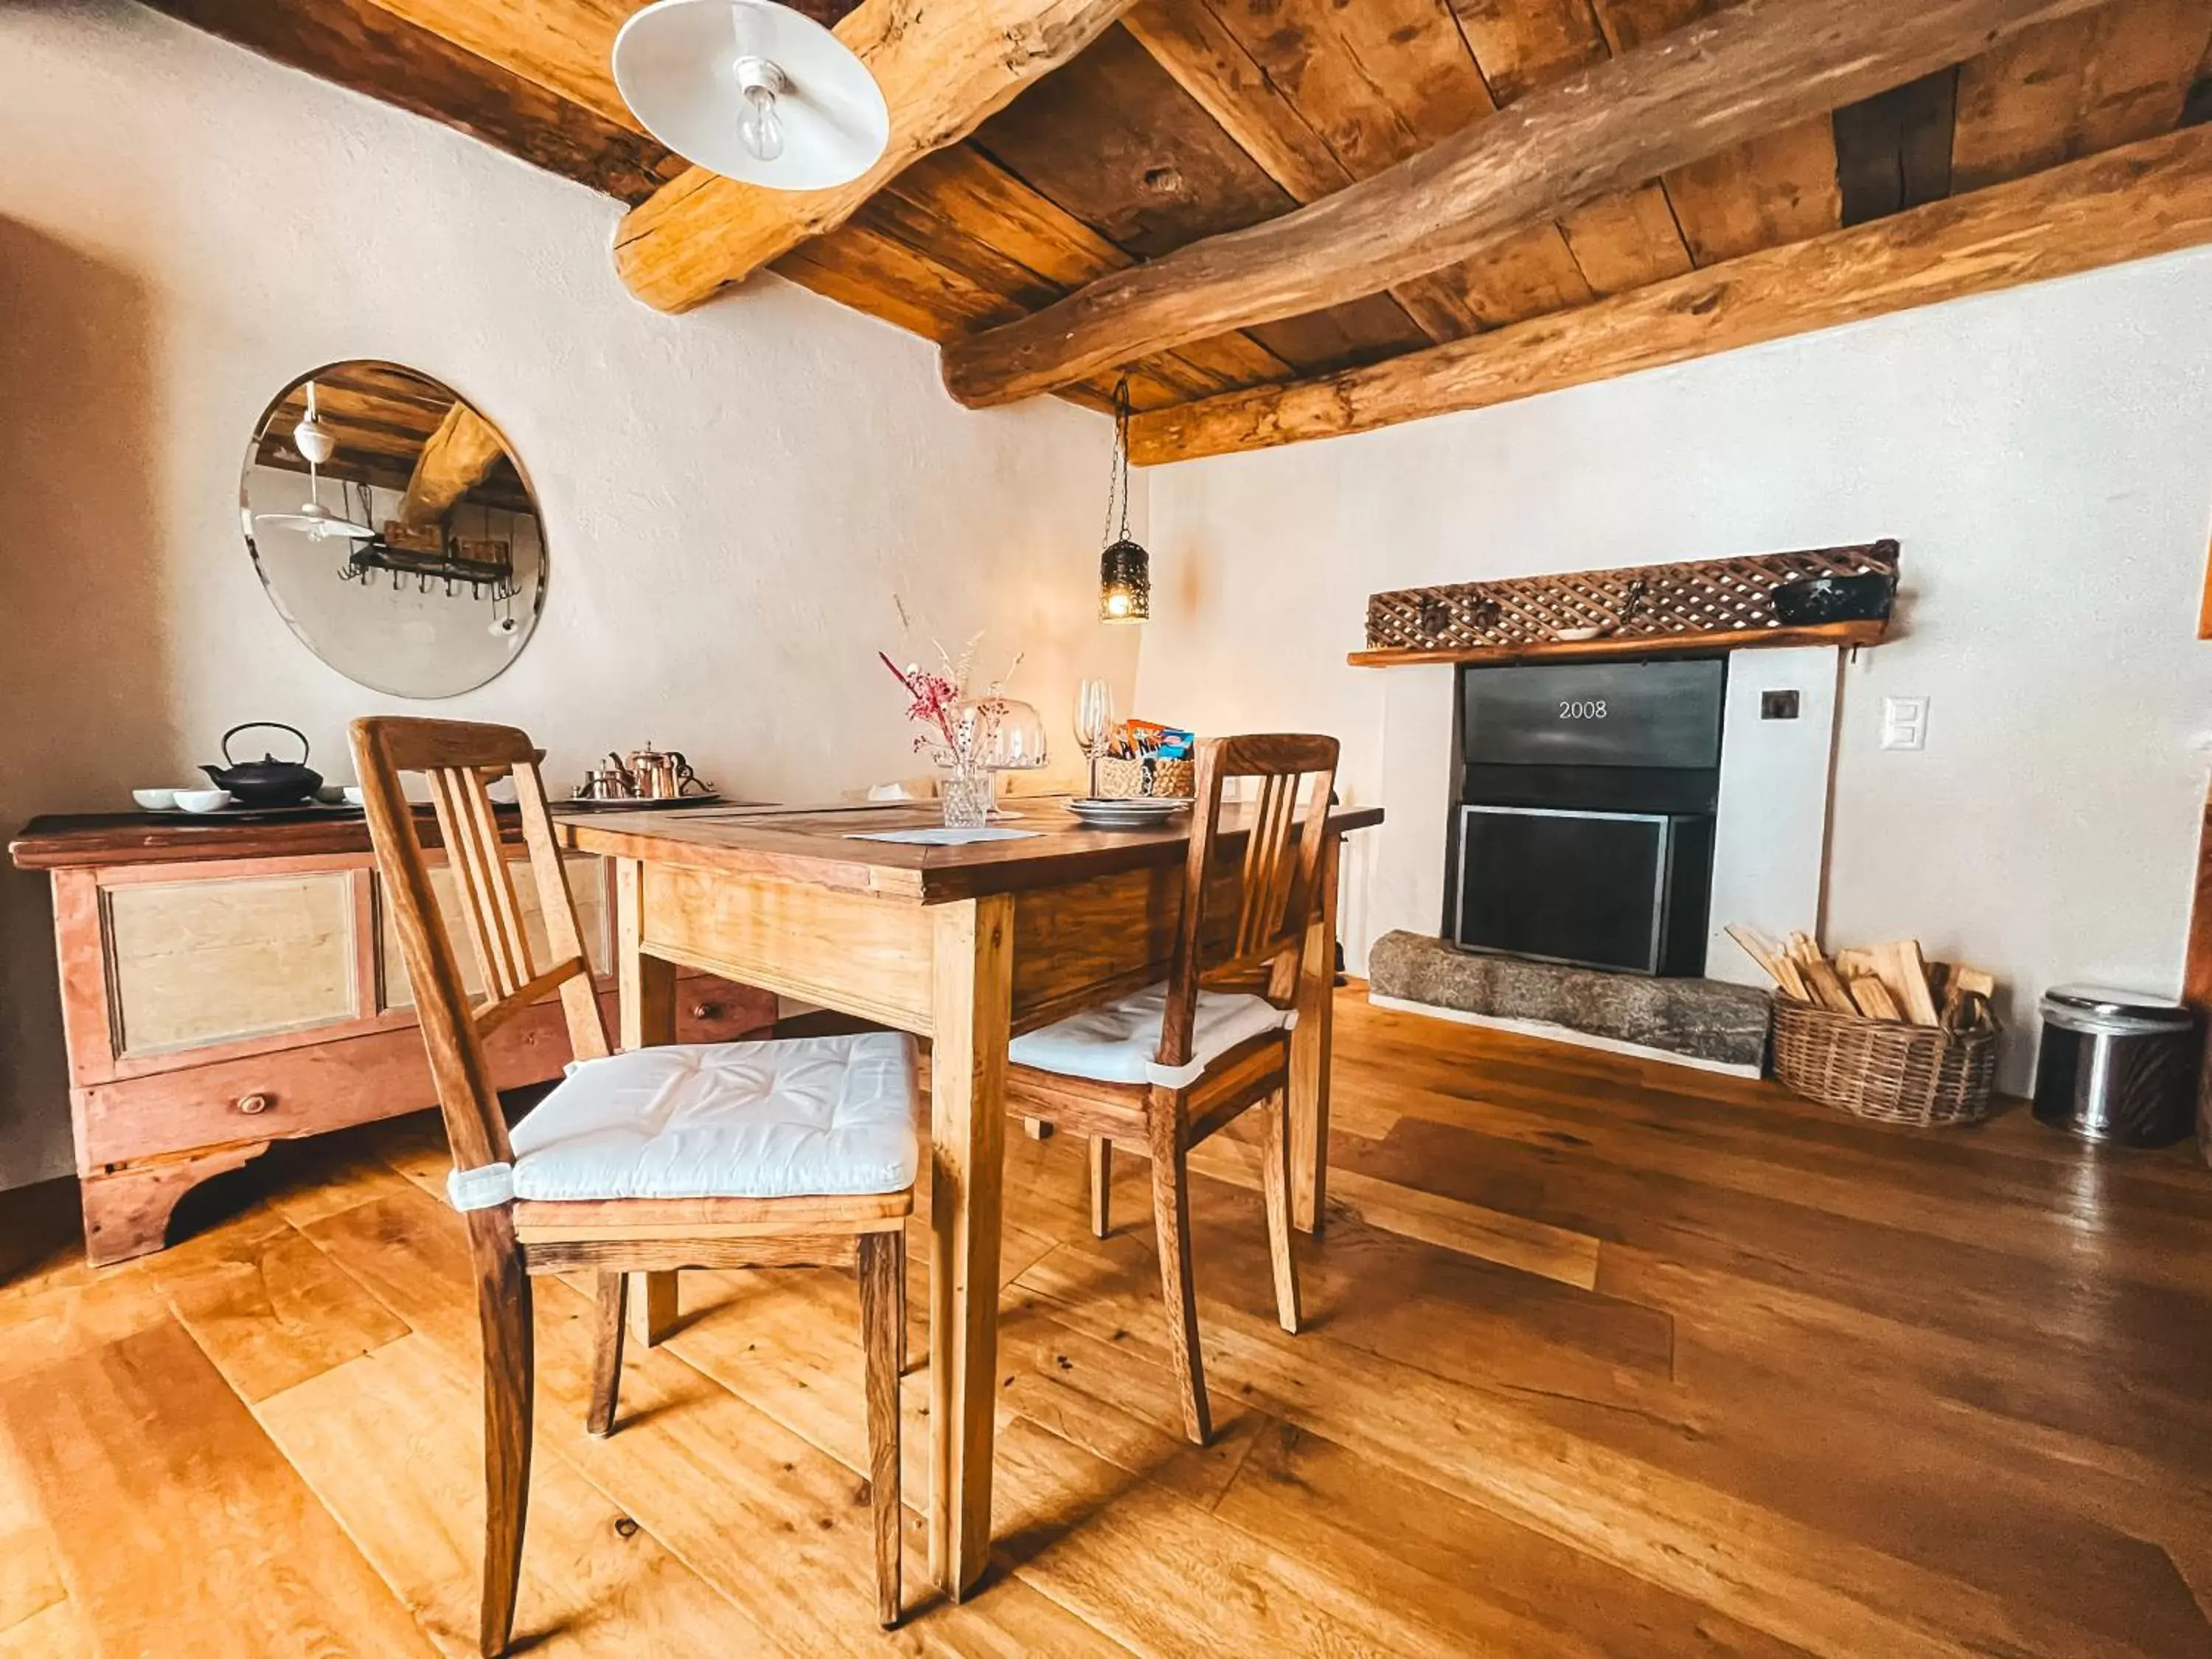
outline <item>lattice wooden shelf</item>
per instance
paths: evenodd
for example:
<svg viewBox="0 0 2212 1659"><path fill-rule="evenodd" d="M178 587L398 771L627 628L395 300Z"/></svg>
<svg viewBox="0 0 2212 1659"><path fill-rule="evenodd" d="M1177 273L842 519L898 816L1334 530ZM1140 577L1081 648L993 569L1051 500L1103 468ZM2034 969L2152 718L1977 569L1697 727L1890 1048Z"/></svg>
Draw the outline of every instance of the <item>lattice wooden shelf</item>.
<svg viewBox="0 0 2212 1659"><path fill-rule="evenodd" d="M1777 585L1817 576L1899 573L1899 548L1893 539L1869 544L1715 561L1689 562L1403 590L1371 595L1367 615L1367 648L1350 659L1364 665L1398 661L1486 660L1534 655L1597 657L1805 643L1873 643L1882 636L1882 623L1857 623L1786 629L1775 616L1770 594ZM1562 641L1560 633L1602 628L1603 638ZM1838 629L1857 630L1858 636L1839 637Z"/></svg>
<svg viewBox="0 0 2212 1659"><path fill-rule="evenodd" d="M1566 661L1696 653L1750 648L1800 646L1859 647L1881 643L1887 623L1879 619L1796 627L1780 626L1665 635L1638 635L1578 641L1551 641L1521 646L1427 649L1380 649L1348 653L1347 660L1353 666L1375 667L1444 663L1503 665L1527 661Z"/></svg>

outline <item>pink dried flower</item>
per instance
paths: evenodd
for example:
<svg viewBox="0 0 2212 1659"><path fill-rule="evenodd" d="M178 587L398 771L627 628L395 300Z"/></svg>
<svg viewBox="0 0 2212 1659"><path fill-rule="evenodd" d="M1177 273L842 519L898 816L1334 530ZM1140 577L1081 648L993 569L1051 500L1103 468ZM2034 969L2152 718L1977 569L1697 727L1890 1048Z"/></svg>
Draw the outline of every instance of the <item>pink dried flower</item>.
<svg viewBox="0 0 2212 1659"><path fill-rule="evenodd" d="M957 748L951 715L951 707L959 700L960 688L945 676L921 672L916 665L902 669L879 650L879 659L900 683L909 696L908 717L917 722L936 727L947 744ZM917 739L917 748L925 740Z"/></svg>
<svg viewBox="0 0 2212 1659"><path fill-rule="evenodd" d="M1023 659L1018 653L1003 678L992 683L980 696L969 700L967 690L976 647L982 636L979 632L967 641L957 661L940 644L936 645L944 672L926 672L915 663L902 668L881 650L878 656L908 696L908 717L930 730L915 739L915 750L949 752L952 763L963 767L989 750L1008 705L1000 690Z"/></svg>

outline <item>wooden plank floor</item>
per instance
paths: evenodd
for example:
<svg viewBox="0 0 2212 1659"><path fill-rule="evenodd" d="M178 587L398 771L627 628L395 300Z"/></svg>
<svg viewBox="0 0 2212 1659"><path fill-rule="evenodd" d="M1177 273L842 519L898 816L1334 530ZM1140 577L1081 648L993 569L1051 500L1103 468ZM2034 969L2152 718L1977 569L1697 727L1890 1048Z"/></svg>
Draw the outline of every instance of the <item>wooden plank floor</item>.
<svg viewBox="0 0 2212 1659"><path fill-rule="evenodd" d="M1877 1128L1793 1103L1776 1089L1370 1009L1355 990L1340 1001L1334 1188L1326 1240L1301 1250L1310 1328L1295 1340L1275 1329L1252 1148L1225 1139L1201 1152L1194 1210L1216 1446L1183 1444L1166 1363L1142 1159L1120 1158L1115 1237L1089 1238L1079 1146L1010 1137L995 1563L985 1593L956 1608L924 1592L921 1517L908 1514L908 1623L887 1637L872 1625L855 1292L835 1273L685 1275L681 1331L625 1368L623 1427L605 1443L583 1435L589 1304L573 1286L540 1281L540 1431L519 1630L533 1655L1079 1654L2081 1656L2212 1655L2212 1176L2185 1152L2094 1154L2014 1113L1982 1131L1931 1135ZM74 1250L66 1186L0 1197L0 1656L465 1654L474 1622L480 1433L473 1299L434 1121L416 1118L288 1150L203 1194L170 1252L94 1276ZM926 1489L925 1376L907 1378L908 1492Z"/></svg>

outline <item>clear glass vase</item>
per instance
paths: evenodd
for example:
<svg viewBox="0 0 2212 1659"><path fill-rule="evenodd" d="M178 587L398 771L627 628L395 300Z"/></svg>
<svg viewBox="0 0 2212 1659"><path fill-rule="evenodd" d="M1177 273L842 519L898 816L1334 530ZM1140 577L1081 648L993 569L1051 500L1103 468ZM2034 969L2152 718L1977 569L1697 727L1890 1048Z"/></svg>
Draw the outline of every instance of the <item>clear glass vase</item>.
<svg viewBox="0 0 2212 1659"><path fill-rule="evenodd" d="M943 824L948 829L980 829L986 826L994 802L994 779L988 769L956 767L941 773L938 784Z"/></svg>

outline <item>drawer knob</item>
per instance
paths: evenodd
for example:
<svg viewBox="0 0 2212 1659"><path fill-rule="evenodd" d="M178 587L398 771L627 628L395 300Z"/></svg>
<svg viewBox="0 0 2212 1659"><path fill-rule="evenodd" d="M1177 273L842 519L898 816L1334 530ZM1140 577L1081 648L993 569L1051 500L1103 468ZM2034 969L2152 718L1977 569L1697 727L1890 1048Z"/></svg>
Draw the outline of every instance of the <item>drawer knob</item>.
<svg viewBox="0 0 2212 1659"><path fill-rule="evenodd" d="M273 1097L266 1093L255 1092L243 1096L235 1103L237 1110L245 1115L260 1115L270 1109L273 1104Z"/></svg>
<svg viewBox="0 0 2212 1659"><path fill-rule="evenodd" d="M702 1001L692 1005L690 1012L692 1018L699 1020L706 1020L718 1018L721 1012L718 1005L711 1002Z"/></svg>

